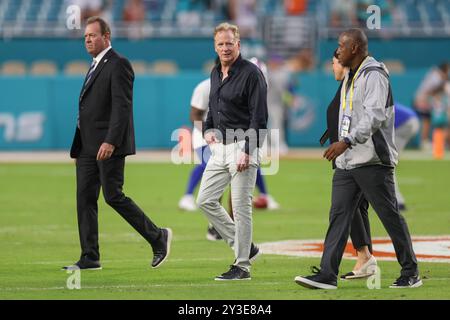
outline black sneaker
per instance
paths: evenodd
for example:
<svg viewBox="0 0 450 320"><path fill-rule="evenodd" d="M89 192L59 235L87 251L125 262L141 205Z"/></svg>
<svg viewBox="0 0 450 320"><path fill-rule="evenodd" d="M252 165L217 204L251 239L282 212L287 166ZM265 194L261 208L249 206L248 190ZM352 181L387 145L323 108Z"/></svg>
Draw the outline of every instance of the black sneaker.
<svg viewBox="0 0 450 320"><path fill-rule="evenodd" d="M253 243L251 243L251 247L250 251L249 258L250 263L253 263L258 257L261 253L258 247Z"/></svg>
<svg viewBox="0 0 450 320"><path fill-rule="evenodd" d="M166 260L170 253L171 242L172 240L172 230L169 228L165 228L161 229L162 233L163 233L160 241L160 245L153 247L153 254L154 254L151 266L153 267L151 268L156 268L158 267Z"/></svg>
<svg viewBox="0 0 450 320"><path fill-rule="evenodd" d="M222 238L221 236L214 227L210 226L208 228L206 236L207 240L214 241L222 240Z"/></svg>
<svg viewBox="0 0 450 320"><path fill-rule="evenodd" d="M250 273L244 270L237 266L231 264L230 269L230 270L215 278L215 280L219 281L236 280L251 280Z"/></svg>
<svg viewBox="0 0 450 320"><path fill-rule="evenodd" d="M304 276L298 276L294 279L296 283L304 287L311 289L326 289L328 290L337 289L337 282L335 279L331 279L327 277L320 273L320 271L317 267L313 267L312 272L316 274L309 276L302 277Z"/></svg>
<svg viewBox="0 0 450 320"><path fill-rule="evenodd" d="M257 246L256 246L252 241L250 250L249 259L250 263L253 263L258 257L258 256L262 254ZM236 259L235 259L233 263L236 263Z"/></svg>
<svg viewBox="0 0 450 320"><path fill-rule="evenodd" d="M388 288L416 288L422 286L422 281L419 276L401 276Z"/></svg>
<svg viewBox="0 0 450 320"><path fill-rule="evenodd" d="M84 259L80 259L79 261L72 265L62 267L62 270L72 271L77 270L101 270L102 268L99 261L95 261Z"/></svg>

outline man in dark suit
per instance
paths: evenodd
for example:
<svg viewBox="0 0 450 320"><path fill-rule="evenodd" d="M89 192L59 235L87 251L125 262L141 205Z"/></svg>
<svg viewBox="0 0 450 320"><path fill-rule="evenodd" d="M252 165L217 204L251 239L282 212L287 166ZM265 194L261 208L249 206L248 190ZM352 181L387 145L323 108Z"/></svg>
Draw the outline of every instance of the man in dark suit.
<svg viewBox="0 0 450 320"><path fill-rule="evenodd" d="M123 194L125 156L135 154L135 145L132 104L134 73L128 60L118 54L111 48L110 35L110 28L104 20L98 17L88 18L85 33L85 45L88 53L94 58L85 79L79 98L79 111L76 131L70 154L76 160L78 224L81 249L81 259L73 265L63 268L67 270L80 269L101 269L98 241L98 208L97 203L101 186L106 203L115 209L142 237L149 242L153 250L153 260L151 266L155 268L161 265L169 255L172 233L171 229L157 227L134 202Z"/></svg>

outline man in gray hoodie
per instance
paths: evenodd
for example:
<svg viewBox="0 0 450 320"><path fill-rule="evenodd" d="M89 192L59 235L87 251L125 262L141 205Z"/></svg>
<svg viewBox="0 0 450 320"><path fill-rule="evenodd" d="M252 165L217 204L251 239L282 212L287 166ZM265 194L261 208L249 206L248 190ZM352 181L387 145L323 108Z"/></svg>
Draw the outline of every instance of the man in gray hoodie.
<svg viewBox="0 0 450 320"><path fill-rule="evenodd" d="M325 241L320 270L315 267L315 274L310 276L298 276L294 279L299 285L314 289L336 289L339 267L349 235L353 215L361 197L364 196L375 210L392 240L398 261L402 268L401 275L390 287L395 288L409 288L422 286L422 282L419 276L417 262L406 222L399 212L394 185L394 169L398 160L398 155L394 141L394 104L388 74L384 65L368 55L368 39L361 29L350 29L339 36L338 60L344 66L350 69L344 80L341 91L338 129L339 141L333 143L324 153L324 158L330 161L335 160L336 166L332 187L332 202L330 212L330 222Z"/></svg>

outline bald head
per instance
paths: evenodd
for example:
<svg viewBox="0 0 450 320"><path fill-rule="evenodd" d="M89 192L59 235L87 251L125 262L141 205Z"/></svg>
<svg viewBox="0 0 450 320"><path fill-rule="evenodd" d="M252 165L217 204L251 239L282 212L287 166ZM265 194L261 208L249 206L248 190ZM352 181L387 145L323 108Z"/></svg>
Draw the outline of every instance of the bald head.
<svg viewBox="0 0 450 320"><path fill-rule="evenodd" d="M366 35L362 29L354 28L343 32L340 37L345 37L347 41L349 41L351 45L356 46L359 52L363 54L368 54L368 40Z"/></svg>
<svg viewBox="0 0 450 320"><path fill-rule="evenodd" d="M363 30L355 28L356 29L350 29L342 33L339 38L339 45L337 53L339 61L344 67L348 67L352 68L352 65L365 58L368 54L368 40Z"/></svg>

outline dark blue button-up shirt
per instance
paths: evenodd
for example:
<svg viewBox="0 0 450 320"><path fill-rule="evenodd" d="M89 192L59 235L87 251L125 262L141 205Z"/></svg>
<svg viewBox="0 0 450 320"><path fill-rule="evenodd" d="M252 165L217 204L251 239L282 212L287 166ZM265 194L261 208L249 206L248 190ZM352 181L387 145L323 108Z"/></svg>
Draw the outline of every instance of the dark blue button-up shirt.
<svg viewBox="0 0 450 320"><path fill-rule="evenodd" d="M204 131L212 129L216 129L221 132L223 139L223 143L229 143L238 140L242 140L242 136L231 134L227 129L237 130L240 129L245 132L252 128L257 135L249 135L245 137L247 143L244 151L249 155L257 147L261 147L265 137L265 133L258 131L267 128L268 113L267 108L267 85L264 76L259 68L249 61L243 59L240 55L237 60L231 66L226 79L222 81L223 76L220 63L212 70L211 77L211 87L209 99L209 106L207 118L204 127Z"/></svg>

